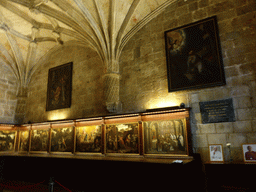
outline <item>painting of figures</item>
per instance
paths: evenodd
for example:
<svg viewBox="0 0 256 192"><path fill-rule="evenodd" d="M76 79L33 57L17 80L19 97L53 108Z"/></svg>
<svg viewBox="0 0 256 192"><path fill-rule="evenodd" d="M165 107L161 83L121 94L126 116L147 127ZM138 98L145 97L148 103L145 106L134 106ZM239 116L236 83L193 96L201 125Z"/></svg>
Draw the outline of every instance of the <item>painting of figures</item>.
<svg viewBox="0 0 256 192"><path fill-rule="evenodd" d="M52 129L51 134L51 152L72 152L73 150L74 143L73 138L73 127L69 127L65 128L60 128Z"/></svg>
<svg viewBox="0 0 256 192"><path fill-rule="evenodd" d="M24 152L28 151L29 147L29 130L25 130L27 131L20 131L20 135L19 146L19 150L20 152Z"/></svg>
<svg viewBox="0 0 256 192"><path fill-rule="evenodd" d="M168 79L169 92L187 89L193 89L210 87L224 85L226 84L223 63L221 53L219 36L218 32L217 17L215 16L203 20L173 29L165 31L165 39L166 51Z"/></svg>
<svg viewBox="0 0 256 192"><path fill-rule="evenodd" d="M139 153L138 142L138 123L130 123L128 124L119 124L107 125L106 128L106 152L109 153Z"/></svg>
<svg viewBox="0 0 256 192"><path fill-rule="evenodd" d="M73 63L72 62L66 64L49 69L48 78L47 97L46 110L49 111L58 109L69 108L71 105L72 82L72 69Z"/></svg>
<svg viewBox="0 0 256 192"><path fill-rule="evenodd" d="M14 151L15 147L15 141L16 135L16 131L0 131L0 151Z"/></svg>
<svg viewBox="0 0 256 192"><path fill-rule="evenodd" d="M185 119L176 119L178 120L156 121L143 122L144 132L144 137L145 153L150 154L186 154L187 149L186 136L186 132Z"/></svg>
<svg viewBox="0 0 256 192"><path fill-rule="evenodd" d="M49 130L47 129L34 129L36 130L32 130L31 135L31 146L30 151L42 151L40 152L46 151L44 152L48 151L48 146Z"/></svg>
<svg viewBox="0 0 256 192"><path fill-rule="evenodd" d="M93 126L88 126L80 127L76 127L76 152L101 152L101 136L102 132L101 130L101 126L97 125Z"/></svg>

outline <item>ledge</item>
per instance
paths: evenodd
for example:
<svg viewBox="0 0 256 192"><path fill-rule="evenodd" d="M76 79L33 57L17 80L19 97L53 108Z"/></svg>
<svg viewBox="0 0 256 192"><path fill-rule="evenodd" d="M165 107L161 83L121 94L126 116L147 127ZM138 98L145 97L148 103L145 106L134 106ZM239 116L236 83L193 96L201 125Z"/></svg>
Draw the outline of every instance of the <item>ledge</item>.
<svg viewBox="0 0 256 192"><path fill-rule="evenodd" d="M68 154L62 154L54 153L55 154L44 153L1 153L0 156L7 157L29 157L50 158L55 158L76 159L93 160L114 161L124 161L131 162L152 163L169 164L176 163L175 160L182 160L182 164L186 164L191 162L194 160L192 156L161 156L157 157L134 155L114 155L92 154L88 155L76 154L66 153Z"/></svg>

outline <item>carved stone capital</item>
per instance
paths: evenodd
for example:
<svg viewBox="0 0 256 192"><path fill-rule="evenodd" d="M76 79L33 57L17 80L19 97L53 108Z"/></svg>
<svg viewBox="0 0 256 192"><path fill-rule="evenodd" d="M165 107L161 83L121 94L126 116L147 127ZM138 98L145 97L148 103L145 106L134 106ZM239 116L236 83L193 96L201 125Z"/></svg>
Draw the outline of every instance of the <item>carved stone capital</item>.
<svg viewBox="0 0 256 192"><path fill-rule="evenodd" d="M109 112L113 113L120 112L122 109L122 105L120 101L116 102L106 102L106 107Z"/></svg>
<svg viewBox="0 0 256 192"><path fill-rule="evenodd" d="M18 97L27 97L27 87L22 85L20 85L18 89L17 96Z"/></svg>

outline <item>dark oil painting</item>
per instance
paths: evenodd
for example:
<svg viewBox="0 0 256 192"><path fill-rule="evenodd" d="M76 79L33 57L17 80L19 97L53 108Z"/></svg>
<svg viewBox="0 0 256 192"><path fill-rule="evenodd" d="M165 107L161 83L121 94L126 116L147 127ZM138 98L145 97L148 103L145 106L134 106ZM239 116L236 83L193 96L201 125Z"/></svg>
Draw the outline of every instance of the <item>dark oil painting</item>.
<svg viewBox="0 0 256 192"><path fill-rule="evenodd" d="M73 127L69 127L65 128L60 128L52 129L51 134L51 152L72 152L73 150L74 143L73 134Z"/></svg>
<svg viewBox="0 0 256 192"><path fill-rule="evenodd" d="M220 47L218 32L217 20L216 16L215 16L194 23L177 28L171 30L165 31L165 41L167 62L168 76L168 84L169 92L180 90L210 87L216 86L225 85L225 78L223 64Z"/></svg>
<svg viewBox="0 0 256 192"><path fill-rule="evenodd" d="M76 127L76 152L101 152L101 146L102 146L101 142L102 137L100 136L102 135L101 126L99 125L92 126L94 125L90 126Z"/></svg>
<svg viewBox="0 0 256 192"><path fill-rule="evenodd" d="M24 152L28 151L29 147L29 130L24 130L26 131L20 131L19 136L20 134L19 145L19 150L20 152Z"/></svg>
<svg viewBox="0 0 256 192"><path fill-rule="evenodd" d="M0 152L5 151L14 151L15 147L16 131L12 131L2 130L4 131L0 131Z"/></svg>
<svg viewBox="0 0 256 192"><path fill-rule="evenodd" d="M68 108L71 106L71 102L72 84L72 66L73 66L72 62L53 68L49 69L48 79L47 100L46 110L48 111L53 110L59 109Z"/></svg>
<svg viewBox="0 0 256 192"><path fill-rule="evenodd" d="M30 151L47 152L48 150L48 146L49 130L47 129L34 129L36 130L32 130L31 135L31 144Z"/></svg>
<svg viewBox="0 0 256 192"><path fill-rule="evenodd" d="M138 140L138 123L129 123L125 124L118 124L106 125L106 152L109 153L139 153Z"/></svg>
<svg viewBox="0 0 256 192"><path fill-rule="evenodd" d="M175 119L177 120L155 121L151 121L145 122L143 123L144 133L144 141L145 153L148 154L177 154L186 155L187 153L187 147L186 132L185 119Z"/></svg>

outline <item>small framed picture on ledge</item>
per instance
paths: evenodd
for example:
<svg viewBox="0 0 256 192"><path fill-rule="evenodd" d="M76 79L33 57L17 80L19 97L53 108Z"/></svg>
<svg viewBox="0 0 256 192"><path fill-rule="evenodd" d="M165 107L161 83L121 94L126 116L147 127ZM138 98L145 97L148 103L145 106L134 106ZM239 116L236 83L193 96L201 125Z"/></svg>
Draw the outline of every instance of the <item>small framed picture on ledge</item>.
<svg viewBox="0 0 256 192"><path fill-rule="evenodd" d="M222 144L211 144L210 146L209 144L209 149L210 161L213 162L224 162L224 159L223 148Z"/></svg>
<svg viewBox="0 0 256 192"><path fill-rule="evenodd" d="M244 144L242 145L243 153L244 162L253 163L255 163L256 161L256 144Z"/></svg>

